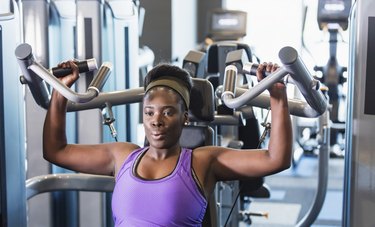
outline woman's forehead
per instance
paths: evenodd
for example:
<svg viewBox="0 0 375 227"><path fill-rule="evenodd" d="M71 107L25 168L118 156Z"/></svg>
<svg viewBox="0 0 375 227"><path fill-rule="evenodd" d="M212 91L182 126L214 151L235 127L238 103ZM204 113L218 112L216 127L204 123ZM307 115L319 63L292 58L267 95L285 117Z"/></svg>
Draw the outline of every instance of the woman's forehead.
<svg viewBox="0 0 375 227"><path fill-rule="evenodd" d="M173 89L166 87L161 86L157 86L149 90L146 94L144 98L144 102L151 102L157 100L159 102L163 100L166 102L178 103L180 101L179 96Z"/></svg>

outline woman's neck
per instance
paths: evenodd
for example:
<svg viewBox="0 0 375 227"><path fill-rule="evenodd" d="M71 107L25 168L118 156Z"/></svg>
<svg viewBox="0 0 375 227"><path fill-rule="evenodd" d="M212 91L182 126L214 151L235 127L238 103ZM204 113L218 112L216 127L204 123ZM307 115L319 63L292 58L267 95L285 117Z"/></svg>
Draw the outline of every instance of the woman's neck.
<svg viewBox="0 0 375 227"><path fill-rule="evenodd" d="M152 159L157 160L162 160L179 155L181 151L181 147L178 145L175 146L170 148L167 148L163 149L151 147L147 150L145 155Z"/></svg>

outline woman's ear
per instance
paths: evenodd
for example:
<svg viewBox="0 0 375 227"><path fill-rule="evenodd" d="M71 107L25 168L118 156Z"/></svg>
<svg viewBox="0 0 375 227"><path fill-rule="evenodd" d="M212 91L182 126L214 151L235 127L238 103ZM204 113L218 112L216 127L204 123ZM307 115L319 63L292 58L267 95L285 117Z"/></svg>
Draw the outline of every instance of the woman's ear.
<svg viewBox="0 0 375 227"><path fill-rule="evenodd" d="M188 111L185 111L184 114L184 125L188 125L189 121L188 115Z"/></svg>

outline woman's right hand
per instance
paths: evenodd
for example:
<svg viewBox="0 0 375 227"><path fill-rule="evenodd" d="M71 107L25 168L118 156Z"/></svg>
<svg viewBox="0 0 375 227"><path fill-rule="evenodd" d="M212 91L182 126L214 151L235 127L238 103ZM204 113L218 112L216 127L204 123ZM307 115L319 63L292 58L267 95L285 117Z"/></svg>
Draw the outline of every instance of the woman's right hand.
<svg viewBox="0 0 375 227"><path fill-rule="evenodd" d="M276 63L268 62L269 63L264 62L263 64L259 64L256 74L258 81L262 81L260 80L264 79L264 72L268 72L271 73L279 69L279 67ZM268 89L270 93L270 95L275 97L282 96L286 95L286 91L285 93L286 88L285 84L281 82L277 82L270 86Z"/></svg>
<svg viewBox="0 0 375 227"><path fill-rule="evenodd" d="M70 68L72 69L72 73L63 77L60 77L59 80L67 86L70 87L79 79L79 70L77 65L73 60L69 60L69 61L59 63L58 66L60 68Z"/></svg>

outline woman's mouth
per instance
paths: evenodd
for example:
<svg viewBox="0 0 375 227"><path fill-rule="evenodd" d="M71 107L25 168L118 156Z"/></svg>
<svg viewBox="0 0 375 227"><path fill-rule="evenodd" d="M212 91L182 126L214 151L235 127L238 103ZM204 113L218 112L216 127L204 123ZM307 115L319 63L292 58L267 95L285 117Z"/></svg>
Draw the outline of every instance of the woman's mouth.
<svg viewBox="0 0 375 227"><path fill-rule="evenodd" d="M152 137L156 140L161 140L165 138L165 133L161 133L160 132L156 133L152 133Z"/></svg>

